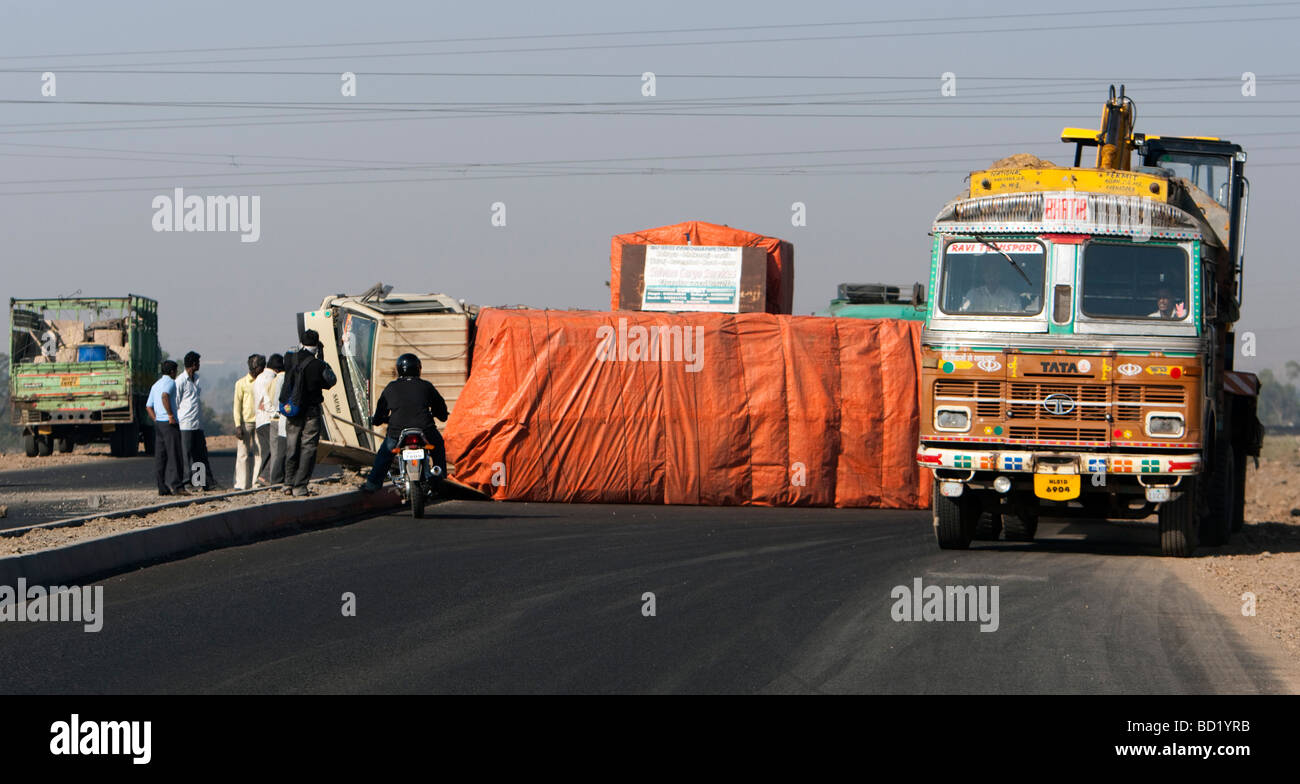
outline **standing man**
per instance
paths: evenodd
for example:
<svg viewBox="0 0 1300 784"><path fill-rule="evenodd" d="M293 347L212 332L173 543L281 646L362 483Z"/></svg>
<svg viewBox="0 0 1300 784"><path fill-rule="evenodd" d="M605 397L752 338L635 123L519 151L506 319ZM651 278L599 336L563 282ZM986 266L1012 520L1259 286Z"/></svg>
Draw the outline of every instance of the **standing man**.
<svg viewBox="0 0 1300 784"><path fill-rule="evenodd" d="M183 459L175 407L177 364L172 359L161 363L162 376L152 385L146 404L146 410L154 421L155 443L155 470L159 496L176 495L186 495L181 465Z"/></svg>
<svg viewBox="0 0 1300 784"><path fill-rule="evenodd" d="M277 457L283 461L283 451L275 449L279 444L279 438L272 428L278 428L279 415L277 410L276 381L283 369L283 359L280 354L273 354L265 363L265 367L253 383L253 393L255 409L255 439L257 447L257 459L254 484L258 486L269 485L274 463Z"/></svg>
<svg viewBox="0 0 1300 784"><path fill-rule="evenodd" d="M204 432L201 428L201 386L198 373L200 366L200 354L190 350L184 357L184 371L176 381L177 391L176 413L178 417L183 461L183 474L186 480L192 484L195 463L203 465L203 474L201 488L220 489L215 480L209 460Z"/></svg>
<svg viewBox="0 0 1300 784"><path fill-rule="evenodd" d="M273 390L273 405L275 405L275 416L274 420L276 431L273 435L275 442L272 448L274 455L269 481L272 485L285 483L285 467L287 448L287 419L280 410L279 403L285 399L284 386L289 375L295 366L296 348L292 347L285 352L283 359L283 369L278 371Z"/></svg>
<svg viewBox="0 0 1300 784"><path fill-rule="evenodd" d="M266 361L262 355L254 354L247 358L248 374L236 381L233 398L233 417L237 447L233 490L242 490L251 488L255 478L260 470L260 461L256 441L256 421L257 411L253 389L254 383L265 369Z"/></svg>
<svg viewBox="0 0 1300 784"><path fill-rule="evenodd" d="M335 374L320 357L320 344L318 332L309 329L304 332L301 346L296 355L294 368L289 379L285 383L282 400L295 406L294 416L288 417L286 423L286 452L285 475L286 492L296 496L309 496L308 484L315 466L315 457L323 423L323 390L332 388L336 382Z"/></svg>

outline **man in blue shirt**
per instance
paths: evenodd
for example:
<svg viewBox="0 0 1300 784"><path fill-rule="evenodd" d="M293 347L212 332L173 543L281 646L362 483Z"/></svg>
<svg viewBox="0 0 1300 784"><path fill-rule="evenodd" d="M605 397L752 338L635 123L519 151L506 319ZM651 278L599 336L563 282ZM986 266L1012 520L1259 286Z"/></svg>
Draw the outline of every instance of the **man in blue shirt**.
<svg viewBox="0 0 1300 784"><path fill-rule="evenodd" d="M167 359L161 366L162 376L152 385L148 398L146 408L154 423L155 439L155 470L159 495L185 495L183 473L181 468L182 452L175 406L177 363Z"/></svg>

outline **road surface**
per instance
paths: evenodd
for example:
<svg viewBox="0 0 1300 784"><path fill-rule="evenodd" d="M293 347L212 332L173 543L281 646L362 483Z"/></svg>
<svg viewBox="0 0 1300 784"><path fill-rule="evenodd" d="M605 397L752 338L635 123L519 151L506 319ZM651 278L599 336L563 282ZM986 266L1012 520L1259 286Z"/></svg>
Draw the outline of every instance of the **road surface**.
<svg viewBox="0 0 1300 784"><path fill-rule="evenodd" d="M0 623L0 693L704 692L1031 693L1245 693L1286 691L1271 657L1234 634L1228 623L1175 576L1168 560L1158 558L1151 526L1082 527L1044 521L1036 544L987 544L963 553L936 550L927 513L910 511L517 504L457 501L434 506L434 520L389 514L323 530L212 552L106 579L103 631L89 634L67 623ZM998 629L981 633L978 622L895 622L891 592L919 578L926 584L999 586ZM355 616L344 616L345 594L355 595ZM655 614L647 617L645 593L654 593Z"/></svg>

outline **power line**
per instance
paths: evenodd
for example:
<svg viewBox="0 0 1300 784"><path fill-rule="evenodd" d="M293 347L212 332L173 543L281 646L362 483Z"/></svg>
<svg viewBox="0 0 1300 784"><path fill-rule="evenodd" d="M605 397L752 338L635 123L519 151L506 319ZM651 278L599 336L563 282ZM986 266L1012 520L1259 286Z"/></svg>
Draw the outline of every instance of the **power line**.
<svg viewBox="0 0 1300 784"><path fill-rule="evenodd" d="M520 54L660 47L711 46L861 40L958 35L995 35L1011 33L1118 29L1135 30L1134 22L1118 23L1085 23L1080 25L982 29L969 29L867 33L850 33L828 36L802 36L708 40L704 41L626 42L604 44L397 53L390 52L278 57L107 64L113 67L157 67L177 65L188 66L197 65L349 59L353 60L410 57L457 56L491 54ZM1160 19L1161 29L1176 26L1208 24L1221 25L1260 22L1293 21L1300 15L1265 17L1236 17L1190 20ZM57 70L60 66L47 64L46 69ZM72 64L68 67L89 67L85 64Z"/></svg>
<svg viewBox="0 0 1300 784"><path fill-rule="evenodd" d="M620 31L526 34L360 42L266 45L252 45L229 47L183 48L106 52L0 56L0 60L33 59L51 59L67 57L111 57L162 54L176 54L370 46L392 46L515 40L544 40L548 39L639 35L665 35L710 32L733 32L778 29L800 29L897 24L922 24L934 22L973 21L1003 19L1046 18L1072 16L1086 16L1184 11L1281 7L1300 5L1294 0L1280 2L1260 2L1171 6L1144 8L1123 8L1037 12L1033 11L1011 14L983 14L979 15L884 19L807 23L787 23L763 25L727 26Z"/></svg>

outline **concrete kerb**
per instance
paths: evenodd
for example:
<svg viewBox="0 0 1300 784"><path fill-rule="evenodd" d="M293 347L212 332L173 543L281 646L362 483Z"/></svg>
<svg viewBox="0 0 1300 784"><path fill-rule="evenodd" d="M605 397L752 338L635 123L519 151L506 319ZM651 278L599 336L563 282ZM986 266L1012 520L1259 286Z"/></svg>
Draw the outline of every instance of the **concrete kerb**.
<svg viewBox="0 0 1300 784"><path fill-rule="evenodd" d="M211 513L172 523L122 532L36 552L0 558L0 585L16 585L20 576L33 585L65 585L76 584L139 567L251 541L278 533L318 527L370 512L386 510L401 505L395 489L386 488L373 494L348 493L279 502Z"/></svg>

